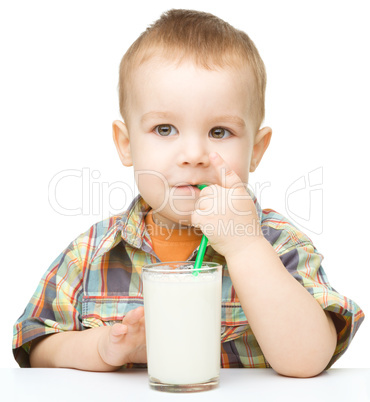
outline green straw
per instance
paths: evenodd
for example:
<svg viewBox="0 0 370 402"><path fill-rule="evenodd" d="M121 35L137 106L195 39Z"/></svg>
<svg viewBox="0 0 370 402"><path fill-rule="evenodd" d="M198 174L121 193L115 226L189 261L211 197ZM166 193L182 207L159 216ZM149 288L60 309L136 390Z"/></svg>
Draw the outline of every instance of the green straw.
<svg viewBox="0 0 370 402"><path fill-rule="evenodd" d="M194 271L192 275L197 276L202 265L207 245L208 241L207 237L203 234L201 241L196 258L194 266ZM203 184L201 185L197 185L197 187L201 190L206 187L208 186Z"/></svg>

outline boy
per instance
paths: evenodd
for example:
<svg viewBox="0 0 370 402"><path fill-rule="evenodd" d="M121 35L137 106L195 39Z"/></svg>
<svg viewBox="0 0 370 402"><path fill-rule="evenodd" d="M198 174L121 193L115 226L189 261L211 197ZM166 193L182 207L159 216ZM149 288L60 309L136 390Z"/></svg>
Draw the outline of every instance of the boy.
<svg viewBox="0 0 370 402"><path fill-rule="evenodd" d="M345 351L365 316L354 302L336 292L329 284L321 264L322 258L307 237L273 210L261 211L254 196L247 191L248 175L257 168L270 142L271 131L269 127L260 128L264 117L265 69L257 50L247 35L210 14L186 10L170 10L137 39L123 57L120 68L120 109L124 122L113 122L113 138L123 166L133 166L140 194L126 212L95 225L71 243L46 272L25 311L15 325L13 346L15 358L21 366L44 367L66 367L97 371L113 371L125 365L139 366L146 363L145 337L141 267L149 263L174 260L194 260L203 231L210 240L204 260L223 264L221 367L271 367L282 375L301 377L314 376L331 366ZM209 185L201 191L196 187L200 183Z"/></svg>

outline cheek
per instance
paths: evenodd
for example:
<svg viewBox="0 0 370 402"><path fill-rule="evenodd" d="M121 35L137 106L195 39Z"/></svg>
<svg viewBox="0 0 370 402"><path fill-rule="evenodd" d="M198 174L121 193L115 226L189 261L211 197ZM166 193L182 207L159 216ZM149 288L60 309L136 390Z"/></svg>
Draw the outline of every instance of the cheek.
<svg viewBox="0 0 370 402"><path fill-rule="evenodd" d="M250 164L250 157L249 153L243 152L235 154L234 155L234 156L228 160L231 160L228 164L232 170L236 171L235 172L240 178L243 183L248 183L249 172Z"/></svg>
<svg viewBox="0 0 370 402"><path fill-rule="evenodd" d="M148 135L136 135L136 139L131 141L131 153L134 166L136 169L145 170L153 169L157 171L166 171L166 160L169 158L165 158L166 153L162 146L155 139L154 135Z"/></svg>
<svg viewBox="0 0 370 402"><path fill-rule="evenodd" d="M248 183L250 163L247 163L247 160L245 163L237 165L234 170L240 178L243 183Z"/></svg>
<svg viewBox="0 0 370 402"><path fill-rule="evenodd" d="M225 141L225 142L219 152L221 156L226 162L231 169L239 176L242 182L247 183L248 181L251 158L253 151L253 142L251 137L247 132L245 134L235 137L230 141Z"/></svg>
<svg viewBox="0 0 370 402"><path fill-rule="evenodd" d="M165 176L160 172L154 170L148 169L142 168L144 169L135 169L135 180L140 193L148 204L152 207L157 207L165 201L165 194L168 193L168 182Z"/></svg>

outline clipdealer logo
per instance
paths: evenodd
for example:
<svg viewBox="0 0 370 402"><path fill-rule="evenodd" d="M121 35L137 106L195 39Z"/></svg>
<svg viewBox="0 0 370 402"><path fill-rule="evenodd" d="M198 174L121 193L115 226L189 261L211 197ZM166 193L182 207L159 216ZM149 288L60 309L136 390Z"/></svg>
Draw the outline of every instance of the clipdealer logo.
<svg viewBox="0 0 370 402"><path fill-rule="evenodd" d="M134 185L130 185L126 182L122 181L109 182L101 180L101 173L97 170L92 170L87 167L80 169L66 169L55 174L49 182L48 191L49 206L57 213L66 216L92 215L101 218L118 214L125 210L138 193ZM299 227L312 233L317 234L323 234L323 167L319 167L301 176L290 184L285 192L285 211L280 211L290 220ZM135 179L138 184L141 175L150 176L161 182L166 193L162 203L155 211L160 211L168 204L172 210L180 216L186 213L176 210L176 202L182 198L172 194L169 184L164 175L158 172L146 170L135 172ZM256 183L252 187L249 183L248 186L261 204L265 193L272 186L271 182ZM195 194L184 196L184 200L195 199Z"/></svg>

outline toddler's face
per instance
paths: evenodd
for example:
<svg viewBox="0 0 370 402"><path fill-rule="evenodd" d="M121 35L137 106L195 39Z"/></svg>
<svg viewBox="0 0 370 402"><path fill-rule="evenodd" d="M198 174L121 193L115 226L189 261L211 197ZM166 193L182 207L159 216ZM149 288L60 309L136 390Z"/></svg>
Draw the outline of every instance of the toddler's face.
<svg viewBox="0 0 370 402"><path fill-rule="evenodd" d="M209 157L210 152L218 152L233 170L237 173L244 183L248 183L248 176L252 160L255 134L253 117L251 111L253 88L253 75L232 69L207 70L197 66L190 62L184 62L178 66L162 59L149 61L135 71L129 90L129 101L127 127L130 147L125 150L130 154L134 168L137 186L144 199L153 209L153 217L157 224L190 224L190 214L194 209L199 192L195 185L203 183L222 185L219 176L210 164Z"/></svg>

